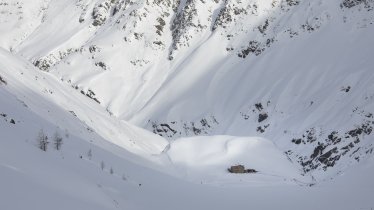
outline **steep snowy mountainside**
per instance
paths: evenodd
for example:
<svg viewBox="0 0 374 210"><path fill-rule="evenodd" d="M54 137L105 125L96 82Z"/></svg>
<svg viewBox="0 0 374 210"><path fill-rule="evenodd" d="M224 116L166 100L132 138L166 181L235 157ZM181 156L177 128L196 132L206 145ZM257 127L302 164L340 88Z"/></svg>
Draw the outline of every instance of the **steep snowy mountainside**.
<svg viewBox="0 0 374 210"><path fill-rule="evenodd" d="M270 139L307 173L311 173L318 179L344 171L347 166L372 155L373 121L373 61L370 57L373 53L372 40L374 16L373 1L341 0L326 1L296 0L217 0L211 1L195 0L168 1L97 0L65 1L50 0L45 10L39 3L39 9L44 15L38 27L27 32L29 36L12 45L13 52L26 58L41 70L48 71L81 94L91 99L115 118L126 120L169 139L175 139L186 136L206 135L260 136Z"/></svg>
<svg viewBox="0 0 374 210"><path fill-rule="evenodd" d="M198 183L187 182L144 167L145 163L135 165L132 160L137 158L113 144L106 144L105 150L98 142L105 142L100 137L86 130L85 125L73 119L68 122L81 131L77 137L69 129L69 137L65 136L65 131L25 106L4 88L0 86L1 111L8 114L5 119L0 117L1 140L0 145L0 185L1 209L90 209L94 210L127 208L143 210L152 209L228 209L233 207L240 208L247 207L249 202L253 207L261 209L275 209L281 207L287 209L334 209L347 210L360 208L367 209L374 205L372 198L373 190L372 179L374 172L371 161L352 168L343 176L338 176L332 183L322 183L313 187L295 186L294 180L282 180L286 177L269 174L262 174L263 170L276 171L292 177L296 175L292 165L282 157L276 160L269 157L261 158L263 153L269 152L277 158L282 153L278 150L274 151L270 141L244 139L240 140L232 137L225 137L184 139L175 142L178 146L172 149L175 154L171 155L181 169L196 178L201 178ZM226 166L225 162L218 161L215 169L210 163L204 171L204 161L216 161L215 155L223 155L234 160L238 154L232 150L242 150L244 144L257 154L240 153L243 157L260 156L249 163L262 167L262 173L246 176L224 173L225 169L219 166ZM56 151L51 144L46 153L35 146L36 131L42 127L49 137L55 131L59 131L64 139L61 151ZM198 166L186 167L178 161L186 161L201 160ZM197 153L198 157L191 156L196 148L204 148L204 153ZM58 114L60 108L47 103L52 112ZM227 146L228 154L221 150L226 138L230 142ZM215 147L212 149L198 146L202 144ZM212 158L205 159L204 155L209 155L209 151ZM260 162L271 160L269 165ZM11 118L15 120L15 124L10 123ZM92 138L95 144L87 141ZM192 146L189 151L185 146ZM62 110L60 117L65 116ZM211 140L219 140L218 144ZM201 173L195 174L198 169ZM182 149L178 154L178 149Z"/></svg>
<svg viewBox="0 0 374 210"><path fill-rule="evenodd" d="M374 207L373 186L374 73L373 68L374 0L212 0L0 0L0 209L244 209L370 209ZM258 172L247 174L228 173L228 167L241 164ZM45 152L38 148L40 133L47 135L50 142ZM54 142L55 134L63 139L62 149L56 150Z"/></svg>
<svg viewBox="0 0 374 210"><path fill-rule="evenodd" d="M374 174L371 160L363 161L360 165L350 168L346 175L337 177L332 183L320 183L312 187L306 187L310 182L307 176L301 177L297 169L271 141L258 138L240 138L228 136L181 138L172 143L167 153L157 156L152 156L153 160L170 157L171 162L163 161L161 165L145 161L126 150L135 151L130 148L123 148L106 141L113 139L107 136L102 137L103 130L97 129L94 133L83 120L86 112L89 117L96 116L106 122L106 126L114 128L110 121L100 115L99 106L95 107L94 102L70 91L63 86L52 76L43 72L39 72L26 61L1 50L0 63L0 176L0 209L90 209L94 210L131 208L137 210L160 209L217 209L244 208L250 205L259 209L274 209L278 208L291 209L370 209L374 204L372 198L373 188L371 180ZM247 167L256 167L259 173L248 176L226 173L228 164L245 163ZM42 128L52 142L46 152L39 149L35 139ZM52 144L54 132L58 132L63 138L62 148L57 152ZM145 138L148 134L144 130L136 133L148 142L154 140ZM78 109L73 109L80 119L68 112L72 108ZM127 130L123 139L134 134ZM172 173L173 176L166 175L165 172ZM93 118L94 124L99 123ZM96 113L90 113L93 108Z"/></svg>
<svg viewBox="0 0 374 210"><path fill-rule="evenodd" d="M19 106L23 106L31 112L38 116L44 121L48 122L63 132L78 136L90 134L93 136L99 136L116 145L141 156L148 157L152 155L161 153L168 143L163 138L155 136L151 133L123 121L119 121L111 116L103 109L95 103L78 93L73 89L62 84L52 75L39 71L29 63L21 58L13 55L6 51L2 50L0 52L1 61L0 66L0 74L2 81L2 91L9 92L6 94L13 94L11 101ZM8 112L12 112L18 116L13 118L16 122L22 125L22 114L17 114L17 111L11 110L13 106L3 106L10 110L1 110L5 120L9 121L12 116ZM38 125L38 119L33 126L39 129L27 129L28 135L30 137L37 134L38 130L43 129L43 125ZM93 143L101 145L105 148L105 141L95 142L89 135L82 138ZM45 129L49 131L54 129Z"/></svg>
<svg viewBox="0 0 374 210"><path fill-rule="evenodd" d="M306 187L312 181L306 176L301 176L295 165L288 161L286 156L269 140L257 138L240 138L229 136L182 138L168 146L167 151L159 156L152 155L153 163L143 159L137 155L149 158L149 153L154 154L161 149L164 140L143 130L123 125L119 128L101 107L94 102L60 83L54 76L37 70L24 59L1 50L0 55L0 176L0 205L0 209L122 209L127 208L143 210L150 209L227 209L233 206L240 208L250 205L263 209L273 209L281 206L288 209L313 209L317 206L330 209L349 209L374 205L371 198L373 188L369 185L362 186L362 182L368 182L373 173L372 167L355 167L368 176L360 180L360 186L352 185L348 190L345 177L338 177L335 183L323 184L312 187ZM255 167L260 172L251 176L244 176L227 173L228 164L244 163L249 167ZM39 150L36 139L41 128L49 138L50 142L46 151ZM56 151L53 141L55 131L64 139L61 149ZM350 182L355 183L357 173L349 173ZM134 147L128 146L126 142L128 138L134 139ZM359 196L351 197L349 190L355 191ZM115 136L119 136L124 142L117 142ZM111 129L112 136L106 134L106 129ZM269 196L273 198L271 202L264 202ZM335 188L344 189L337 192ZM121 136L118 130L124 131ZM170 172L173 176L165 174Z"/></svg>
<svg viewBox="0 0 374 210"><path fill-rule="evenodd" d="M34 30L42 23L45 16L45 12L47 8L49 0L22 1L8 0L0 0L0 25L1 23L0 32L1 33L0 40L0 47L12 51L14 48L31 35Z"/></svg>

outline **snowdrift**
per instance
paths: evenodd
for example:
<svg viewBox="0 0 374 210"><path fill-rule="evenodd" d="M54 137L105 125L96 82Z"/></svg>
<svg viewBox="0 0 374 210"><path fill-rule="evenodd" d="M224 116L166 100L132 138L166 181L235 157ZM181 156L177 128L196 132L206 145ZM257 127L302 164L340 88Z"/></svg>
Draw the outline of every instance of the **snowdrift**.
<svg viewBox="0 0 374 210"><path fill-rule="evenodd" d="M259 185L259 186L290 183L307 185L312 183L311 177L303 177L297 167L288 159L286 155L275 146L274 143L263 138L247 137L219 136L209 136L207 137L198 137L182 138L172 142L167 154L171 161L179 170L180 176L193 181L214 184L226 184L248 186L246 185L254 186ZM259 173L251 174L230 174L227 169L231 166L240 164L244 165L246 168L255 169Z"/></svg>

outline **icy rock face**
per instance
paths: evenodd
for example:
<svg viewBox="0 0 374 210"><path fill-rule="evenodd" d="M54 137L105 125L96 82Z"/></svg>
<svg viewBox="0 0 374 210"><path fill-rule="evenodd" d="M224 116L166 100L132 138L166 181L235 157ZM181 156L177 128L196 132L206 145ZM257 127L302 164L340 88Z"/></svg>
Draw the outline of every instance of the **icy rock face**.
<svg viewBox="0 0 374 210"><path fill-rule="evenodd" d="M373 1L371 0L344 0L341 4L342 7L351 8L359 5L363 5L368 9L372 9L373 7Z"/></svg>
<svg viewBox="0 0 374 210"><path fill-rule="evenodd" d="M224 5L220 10L218 15L214 22L212 29L213 30L214 30L219 27L227 28L225 27L232 22L236 22L237 21L237 17L243 14L243 15L247 15L249 10L252 14L256 14L256 5L249 5L245 8L244 9L243 4L240 8L239 5L237 5L226 0L224 3ZM253 9L253 10L250 9L254 8Z"/></svg>
<svg viewBox="0 0 374 210"><path fill-rule="evenodd" d="M92 14L93 23L91 24L94 26L101 26L107 19L109 15L110 10L112 5L112 2L115 2L111 0L108 0L101 3L94 7Z"/></svg>
<svg viewBox="0 0 374 210"><path fill-rule="evenodd" d="M209 31L212 23L213 16L215 11L220 5L218 0L213 1L193 0L187 0L185 1L178 1L179 5L175 12L175 16L172 22L170 29L172 33L172 43L171 50L169 54L169 60L173 60L174 52L183 47L190 47L190 43L197 39L196 35L201 34L205 31Z"/></svg>
<svg viewBox="0 0 374 210"><path fill-rule="evenodd" d="M292 139L292 143L293 143L304 149L308 148L309 152L305 153L297 152L299 148L287 151L286 154L294 159L303 166L303 169L305 173L315 170L327 171L328 169L338 165L338 168L342 168L346 162L353 161L358 162L367 156L372 154L374 148L372 143L365 140L368 136L372 136L374 121L372 113L366 113L361 111L358 115L362 115L362 122L349 129L342 131L333 131L325 134L322 129L312 128L308 130L299 138ZM344 161L340 162L338 161L342 158ZM358 110L355 110L354 113L357 114Z"/></svg>

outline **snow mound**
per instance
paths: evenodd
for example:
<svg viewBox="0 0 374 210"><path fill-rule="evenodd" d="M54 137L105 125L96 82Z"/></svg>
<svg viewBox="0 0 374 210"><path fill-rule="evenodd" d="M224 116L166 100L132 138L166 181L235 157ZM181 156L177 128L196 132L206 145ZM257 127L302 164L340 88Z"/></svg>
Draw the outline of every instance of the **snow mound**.
<svg viewBox="0 0 374 210"><path fill-rule="evenodd" d="M171 143L170 147L167 153L170 159L176 166L179 174L185 178L192 181L216 184L224 184L235 183L241 185L245 184L258 185L281 183L306 183L311 181L307 177L300 176L300 172L284 153L275 146L274 143L266 139L258 137L244 137L222 136L201 136L199 137L181 138ZM230 174L227 170L231 165L243 164L246 168L256 169L259 172L255 174ZM242 182L238 182L239 178Z"/></svg>

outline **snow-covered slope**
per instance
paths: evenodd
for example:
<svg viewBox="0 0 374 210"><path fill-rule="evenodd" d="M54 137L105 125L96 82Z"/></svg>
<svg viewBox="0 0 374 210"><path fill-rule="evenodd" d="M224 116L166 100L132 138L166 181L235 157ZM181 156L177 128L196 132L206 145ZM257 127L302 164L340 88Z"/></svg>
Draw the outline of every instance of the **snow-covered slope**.
<svg viewBox="0 0 374 210"><path fill-rule="evenodd" d="M301 209L316 207L310 204L320 203L322 208L335 209L371 208L373 204L370 198L372 182L369 177L362 177L361 183L354 182L364 173L373 174L374 80L373 60L374 4L373 0L333 0L329 1L293 0L138 0L0 0L0 101L1 157L0 168L6 178L17 177L28 188L36 188L41 194L65 195L64 201L73 201L69 207L96 209L122 208L129 206L134 209L181 209L180 203L185 203L184 209L228 209L230 204L240 207L247 206L248 195L254 198L253 205L267 209L278 207ZM51 139L56 132L65 138L64 151L49 151L45 154L37 148L35 140L41 128ZM245 176L228 174L227 167L236 164L243 164L260 171L257 175ZM110 175L110 168L105 167L106 175L99 175L101 162L108 158L115 169L115 180ZM65 180L59 184L50 179L44 185L39 168L43 168L49 176ZM17 184L11 194L1 191L5 198L14 198L17 191L22 191L22 185ZM129 170L133 179L122 186L121 174ZM352 198L343 190L356 189L360 195ZM268 195L279 198L268 204L261 203ZM18 209L24 209L35 197L31 196L29 202L19 203ZM65 187L69 181L84 191ZM324 196L333 194L332 205L323 206L330 202ZM4 208L9 209L12 199L5 199ZM297 202L290 203L284 196L294 197ZM186 203L186 197L191 197L198 202ZM180 196L171 192L186 189ZM26 155L14 153L19 147ZM64 171L68 174L67 178L57 175ZM92 197L81 195L92 190ZM14 184L10 181L5 188L10 189ZM147 183L148 187L141 188L140 183ZM151 200L143 205L143 198ZM355 183L344 187L344 182ZM321 182L336 178L334 182ZM92 158L87 153L94 150ZM305 187L317 184L313 189ZM250 190L248 186L259 188Z"/></svg>
<svg viewBox="0 0 374 210"><path fill-rule="evenodd" d="M106 142L112 138L103 139L99 134L99 130L93 133L82 121L62 108L74 105L75 100L85 102L85 98L80 98L80 94L61 94L71 89L59 85L50 75L37 71L25 61L1 50L1 77L0 96L1 106L0 131L1 135L0 142L0 209L7 209L133 209L137 210L160 209L220 209L243 208L249 205L258 209L273 209L277 208L288 209L370 209L374 204L372 200L373 188L371 180L373 175L372 159L366 160L358 166L350 168L345 174L328 183L322 183L308 188L311 180L306 177L302 178L296 169L273 143L265 139L238 138L227 136L186 138L174 142L166 149L167 153L157 156L152 156L153 164L126 150L134 151L127 147L123 148ZM226 173L227 166L238 163L256 168L260 173L247 176ZM49 136L51 141L46 152L39 149L36 140L41 128ZM53 148L54 132L59 133L64 140L60 151ZM86 107L83 103L77 111L81 114ZM70 104L58 105L71 98ZM42 92L46 88L54 93ZM145 136L146 130L137 134ZM94 103L87 99L86 104Z"/></svg>
<svg viewBox="0 0 374 210"><path fill-rule="evenodd" d="M62 133L67 132L85 139L94 143L92 137L86 135L91 133L91 135L98 135L107 140L129 151L145 157L162 152L168 143L164 139L144 130L130 124L126 122L117 120L106 113L104 109L85 97L71 89L63 85L53 76L37 70L29 63L21 58L12 55L8 52L1 50L0 55L1 61L0 66L1 70L0 74L2 79L2 92L14 95L11 97L3 97L2 102L9 98L8 106L1 106L1 112L5 121L12 119L16 122L15 126L28 138L36 138L39 129L44 129L50 132L58 131ZM39 116L39 120L27 119L23 119L23 114L15 109L16 106L23 107ZM34 127L27 129L17 126L26 126L31 125ZM41 123L43 121L49 122L49 124ZM77 122L81 125L77 128Z"/></svg>
<svg viewBox="0 0 374 210"><path fill-rule="evenodd" d="M208 135L262 136L275 142L295 162L307 173L314 170L324 172L337 164L331 175L345 169L347 163L359 161L372 153L373 105L373 47L372 40L374 15L372 1L353 1L349 0L319 1L273 0L259 1L255 0L237 1L224 0L210 1L124 1L72 1L49 1L45 11L42 3L33 5L44 12L43 20L35 30L24 30L30 35L22 41L11 46L14 52L28 59L42 70L51 72L65 83L102 106L110 114L120 119L126 120L170 139L186 136Z"/></svg>

